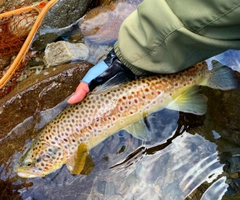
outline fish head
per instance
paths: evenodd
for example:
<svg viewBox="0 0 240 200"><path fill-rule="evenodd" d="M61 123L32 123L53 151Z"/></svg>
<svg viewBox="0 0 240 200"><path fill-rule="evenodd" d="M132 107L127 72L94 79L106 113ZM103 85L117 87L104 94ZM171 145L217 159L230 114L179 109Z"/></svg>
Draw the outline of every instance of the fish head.
<svg viewBox="0 0 240 200"><path fill-rule="evenodd" d="M38 141L33 143L33 145L25 151L23 155L19 160L18 164L16 165L14 170L20 177L25 178L43 177L53 172L62 167L62 166L66 161L66 157L65 153L63 149L57 146L51 146L50 144L46 143L43 141Z"/></svg>

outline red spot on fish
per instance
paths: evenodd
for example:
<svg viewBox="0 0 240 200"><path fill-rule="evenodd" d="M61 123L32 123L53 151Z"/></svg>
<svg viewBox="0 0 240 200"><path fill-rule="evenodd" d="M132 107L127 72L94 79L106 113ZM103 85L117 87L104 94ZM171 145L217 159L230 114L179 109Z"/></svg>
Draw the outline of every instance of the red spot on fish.
<svg viewBox="0 0 240 200"><path fill-rule="evenodd" d="M128 113L133 114L133 112L131 111Z"/></svg>
<svg viewBox="0 0 240 200"><path fill-rule="evenodd" d="M136 99L134 99L134 103L138 104L138 100Z"/></svg>
<svg viewBox="0 0 240 200"><path fill-rule="evenodd" d="M162 93L159 91L157 91L157 94L160 95Z"/></svg>
<svg viewBox="0 0 240 200"><path fill-rule="evenodd" d="M178 87L180 85L177 83L175 83L175 87Z"/></svg>
<svg viewBox="0 0 240 200"><path fill-rule="evenodd" d="M190 76L189 81L193 81L193 78L191 77Z"/></svg>
<svg viewBox="0 0 240 200"><path fill-rule="evenodd" d="M121 105L119 108L120 111L123 111L123 107Z"/></svg>

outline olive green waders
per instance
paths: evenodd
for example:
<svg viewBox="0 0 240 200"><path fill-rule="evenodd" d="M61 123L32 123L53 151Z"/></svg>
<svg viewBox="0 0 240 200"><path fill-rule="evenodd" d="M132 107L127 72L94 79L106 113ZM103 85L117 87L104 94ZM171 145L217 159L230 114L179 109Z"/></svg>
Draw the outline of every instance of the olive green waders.
<svg viewBox="0 0 240 200"><path fill-rule="evenodd" d="M147 71L157 73L173 73L182 70L210 57L220 53L229 49L240 49L240 0L144 0L138 7L123 23L120 29L118 40L114 46L115 51L120 60L135 73L139 75Z"/></svg>

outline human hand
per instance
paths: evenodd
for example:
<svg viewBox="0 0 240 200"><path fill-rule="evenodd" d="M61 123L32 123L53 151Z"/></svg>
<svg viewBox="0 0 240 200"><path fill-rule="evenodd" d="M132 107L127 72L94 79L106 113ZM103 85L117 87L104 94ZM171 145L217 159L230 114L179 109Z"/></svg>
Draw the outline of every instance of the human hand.
<svg viewBox="0 0 240 200"><path fill-rule="evenodd" d="M70 104L74 104L83 100L89 91L93 90L95 87L104 83L111 78L120 72L124 72L130 79L134 79L135 77L131 70L126 67L118 58L115 53L112 49L105 60L100 62L96 65L90 69L81 81L76 90L74 94L69 98L67 102Z"/></svg>

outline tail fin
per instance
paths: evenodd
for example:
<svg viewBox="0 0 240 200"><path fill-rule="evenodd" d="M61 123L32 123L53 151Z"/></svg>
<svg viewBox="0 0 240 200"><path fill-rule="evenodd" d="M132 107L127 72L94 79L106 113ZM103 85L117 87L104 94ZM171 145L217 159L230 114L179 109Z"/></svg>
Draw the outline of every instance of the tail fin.
<svg viewBox="0 0 240 200"><path fill-rule="evenodd" d="M212 88L216 89L227 90L234 89L239 87L239 84L237 78L234 73L234 71L230 68L221 64L220 62L214 60L213 62L212 60L213 67L212 71L211 76L205 85Z"/></svg>

